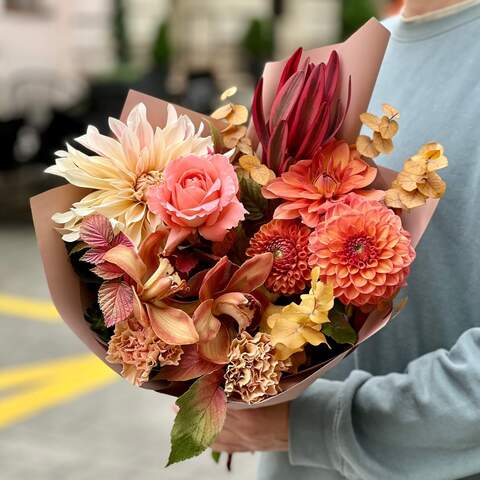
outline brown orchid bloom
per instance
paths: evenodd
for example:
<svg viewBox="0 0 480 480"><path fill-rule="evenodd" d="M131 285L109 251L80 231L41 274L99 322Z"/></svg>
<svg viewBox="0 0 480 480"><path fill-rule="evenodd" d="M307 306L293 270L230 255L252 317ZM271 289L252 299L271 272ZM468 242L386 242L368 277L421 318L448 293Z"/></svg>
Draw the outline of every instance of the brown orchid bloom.
<svg viewBox="0 0 480 480"><path fill-rule="evenodd" d="M273 262L273 256L270 252L252 257L239 267L230 262L227 257L222 257L215 266L204 277L199 293L200 302L193 315L193 320L200 339L198 349L200 356L206 360L218 364L226 364L228 360L228 353L231 342L239 333L247 328L261 313L262 305L254 294L255 290L262 286L270 274Z"/></svg>

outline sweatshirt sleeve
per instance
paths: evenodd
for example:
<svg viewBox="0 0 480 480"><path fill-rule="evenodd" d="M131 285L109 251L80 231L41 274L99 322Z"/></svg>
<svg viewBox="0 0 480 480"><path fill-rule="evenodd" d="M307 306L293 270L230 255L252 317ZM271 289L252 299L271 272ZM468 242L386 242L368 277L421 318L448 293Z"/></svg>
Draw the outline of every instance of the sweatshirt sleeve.
<svg viewBox="0 0 480 480"><path fill-rule="evenodd" d="M425 355L411 362L404 373L394 373L383 376L374 376L362 371L355 371L343 382L319 380L301 397L292 403L290 409L290 461L292 465L315 467L335 470L350 480L388 479L393 480L437 480L467 477L480 472L480 328L472 328L464 333L450 351L438 350Z"/></svg>

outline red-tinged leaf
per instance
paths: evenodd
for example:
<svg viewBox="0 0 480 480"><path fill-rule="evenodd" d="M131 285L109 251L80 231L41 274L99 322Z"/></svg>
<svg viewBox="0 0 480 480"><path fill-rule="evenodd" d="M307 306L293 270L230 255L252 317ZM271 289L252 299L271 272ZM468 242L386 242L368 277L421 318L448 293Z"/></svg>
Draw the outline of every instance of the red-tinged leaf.
<svg viewBox="0 0 480 480"><path fill-rule="evenodd" d="M225 289L225 293L230 292L235 292L250 293L259 287L264 284L270 273L273 265L273 255L269 252L257 255L246 261L235 273L234 273Z"/></svg>
<svg viewBox="0 0 480 480"><path fill-rule="evenodd" d="M300 47L295 51L287 61L284 67L277 87L276 94L280 91L287 81L298 69L299 63L301 59L303 52L303 48Z"/></svg>
<svg viewBox="0 0 480 480"><path fill-rule="evenodd" d="M201 301L212 298L216 292L223 290L237 267L224 256L217 263L205 276L201 287L199 291L199 297Z"/></svg>
<svg viewBox="0 0 480 480"><path fill-rule="evenodd" d="M208 361L199 356L197 345L183 346L183 354L178 365L176 366L166 366L161 368L159 374L154 378L159 379L164 379L170 381L188 381L213 372L219 369L219 365Z"/></svg>
<svg viewBox="0 0 480 480"><path fill-rule="evenodd" d="M172 345L185 345L197 343L199 341L199 337L194 325L192 318L188 314L181 310L167 306L158 306L146 303L146 309L152 328L157 336L166 343Z"/></svg>
<svg viewBox="0 0 480 480"><path fill-rule="evenodd" d="M109 247L114 238L114 233L109 220L104 215L92 215L83 220L80 227L80 239L92 247L103 248Z"/></svg>
<svg viewBox="0 0 480 480"><path fill-rule="evenodd" d="M267 152L267 166L271 169L278 175L282 173L279 168L283 161L286 154L288 135L288 125L286 120L282 120L274 131L270 139Z"/></svg>
<svg viewBox="0 0 480 480"><path fill-rule="evenodd" d="M82 261L96 265L98 265L104 262L104 257L109 249L108 245L107 247L90 248L87 252L84 253L80 259Z"/></svg>
<svg viewBox="0 0 480 480"><path fill-rule="evenodd" d="M263 78L261 78L257 84L254 94L252 105L252 118L255 129L260 142L262 145L264 150L266 150L268 146L269 136L266 124L265 115L263 105Z"/></svg>
<svg viewBox="0 0 480 480"><path fill-rule="evenodd" d="M108 262L104 262L91 269L92 272L104 280L111 280L122 277L124 274L123 270L117 266Z"/></svg>
<svg viewBox="0 0 480 480"><path fill-rule="evenodd" d="M114 264L120 268L138 284L141 285L146 271L145 265L140 257L135 250L124 245L118 245L104 254L104 260Z"/></svg>
<svg viewBox="0 0 480 480"><path fill-rule="evenodd" d="M255 316L260 313L261 308L261 304L256 298L249 294L245 294L237 292L230 292L219 296L215 301L213 312L217 317L226 316L231 317L238 323L240 330L246 329L252 322Z"/></svg>
<svg viewBox="0 0 480 480"><path fill-rule="evenodd" d="M130 239L122 232L121 232L116 235L111 243L111 247L114 247L118 245L124 245L131 248L134 248L134 245Z"/></svg>
<svg viewBox="0 0 480 480"><path fill-rule="evenodd" d="M213 443L223 427L225 421L227 408L227 398L221 386L224 373L222 368L210 374L202 377L195 382L185 394L178 398L176 404L179 408L171 434L171 449L167 465L168 466L199 455Z"/></svg>
<svg viewBox="0 0 480 480"><path fill-rule="evenodd" d="M133 294L132 287L124 281L115 280L111 280L103 283L100 288L98 294L98 301L105 320L105 326L110 327L127 319L133 313Z"/></svg>
<svg viewBox="0 0 480 480"><path fill-rule="evenodd" d="M198 344L198 351L201 357L208 361L221 365L224 365L228 363L228 355L231 343L237 334L234 329L222 323L216 336L212 339L206 342L202 342Z"/></svg>
<svg viewBox="0 0 480 480"><path fill-rule="evenodd" d="M298 71L290 77L283 87L277 94L273 102L270 113L269 127L271 132L274 132L281 121L287 120L290 114L296 105L305 81L305 71Z"/></svg>
<svg viewBox="0 0 480 480"><path fill-rule="evenodd" d="M197 307L193 315L193 321L201 342L205 342L210 340L216 336L221 325L219 319L213 314L212 310L214 303L214 299L207 299Z"/></svg>

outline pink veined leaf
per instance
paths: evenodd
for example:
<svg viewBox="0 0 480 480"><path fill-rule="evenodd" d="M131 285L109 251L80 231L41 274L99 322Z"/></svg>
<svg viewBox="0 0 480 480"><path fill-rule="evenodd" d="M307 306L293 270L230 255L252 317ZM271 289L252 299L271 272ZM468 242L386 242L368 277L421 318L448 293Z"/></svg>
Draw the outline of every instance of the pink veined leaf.
<svg viewBox="0 0 480 480"><path fill-rule="evenodd" d="M98 299L101 310L103 314L106 326L110 327L118 323L127 319L133 312L133 294L132 287L122 280L111 280L103 283L100 288L98 294Z"/></svg>
<svg viewBox="0 0 480 480"><path fill-rule="evenodd" d="M104 262L104 257L110 248L108 247L91 248L83 254L80 260L91 264L98 265Z"/></svg>
<svg viewBox="0 0 480 480"><path fill-rule="evenodd" d="M182 346L183 353L178 366L165 366L161 368L159 374L155 379L164 379L170 381L188 381L208 374L219 369L219 365L208 361L199 356L197 345Z"/></svg>
<svg viewBox="0 0 480 480"><path fill-rule="evenodd" d="M179 409L171 434L171 450L167 465L171 465L196 456L200 454L213 443L223 427L226 418L227 404L227 398L221 386L224 373L222 368L210 374L203 376L194 383L187 392L175 402Z"/></svg>
<svg viewBox="0 0 480 480"><path fill-rule="evenodd" d="M92 247L103 248L109 247L114 238L114 233L109 220L104 215L93 215L85 218L80 225L80 239Z"/></svg>
<svg viewBox="0 0 480 480"><path fill-rule="evenodd" d="M119 232L114 238L110 245L112 248L118 245L123 245L134 249L134 245L130 239L122 232Z"/></svg>
<svg viewBox="0 0 480 480"><path fill-rule="evenodd" d="M248 260L234 273L225 289L225 293L230 292L235 292L250 293L264 284L271 271L273 263L273 257L272 253L268 252L262 254L256 255Z"/></svg>
<svg viewBox="0 0 480 480"><path fill-rule="evenodd" d="M287 119L295 106L305 81L305 71L298 71L290 77L275 98L271 108L270 115L269 128L271 132L275 131L280 122Z"/></svg>
<svg viewBox="0 0 480 480"><path fill-rule="evenodd" d="M280 174L284 172L280 171L280 166L282 165L287 148L288 132L288 125L286 120L282 120L277 126L272 135L269 142L267 154L267 166L272 169L275 173Z"/></svg>
<svg viewBox="0 0 480 480"><path fill-rule="evenodd" d="M104 280L111 280L122 277L124 274L123 270L122 270L117 266L108 262L104 262L99 264L95 267L91 269L92 272Z"/></svg>

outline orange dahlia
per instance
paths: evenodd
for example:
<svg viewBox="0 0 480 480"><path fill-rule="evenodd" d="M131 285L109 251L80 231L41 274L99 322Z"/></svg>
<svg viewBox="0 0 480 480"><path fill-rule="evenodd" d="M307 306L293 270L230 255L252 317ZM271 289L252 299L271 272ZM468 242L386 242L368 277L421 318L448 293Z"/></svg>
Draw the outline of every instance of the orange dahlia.
<svg viewBox="0 0 480 480"><path fill-rule="evenodd" d="M292 220L274 220L263 225L250 241L250 245L246 252L248 257L267 252L272 252L274 260L271 272L265 283L266 288L274 292L289 295L303 292L310 277L310 270L308 266L308 241L311 230L298 221Z"/></svg>
<svg viewBox="0 0 480 480"><path fill-rule="evenodd" d="M320 266L320 280L326 283L331 282L334 287L334 295L345 304L351 304L356 306L375 305L381 301L389 299L404 285L410 270L410 266L415 257L415 252L411 244L409 233L403 229L400 218L392 211L379 202L366 199L355 194L350 194L327 210L324 219L310 236L309 245L309 266Z"/></svg>
<svg viewBox="0 0 480 480"><path fill-rule="evenodd" d="M313 228L318 224L326 210L330 207L332 202L337 201L350 192L355 192L376 200L383 198L383 192L375 190L362 190L372 183L378 173L376 168L367 164L354 147L350 147L345 141L333 141L315 154L313 159L301 160L296 163L285 173L262 188L262 195L268 199L282 199L286 200L274 212L274 219L293 219L301 216L303 224Z"/></svg>

